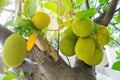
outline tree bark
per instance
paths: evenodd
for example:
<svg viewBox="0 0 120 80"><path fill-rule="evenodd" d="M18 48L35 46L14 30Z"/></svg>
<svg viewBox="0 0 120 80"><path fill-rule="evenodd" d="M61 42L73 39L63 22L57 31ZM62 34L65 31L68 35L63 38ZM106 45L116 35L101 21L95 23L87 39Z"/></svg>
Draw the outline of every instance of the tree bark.
<svg viewBox="0 0 120 80"><path fill-rule="evenodd" d="M26 71L26 75L28 79L29 80L96 80L95 74L94 67L92 67L87 65L83 62L77 59L76 58L75 67L72 68L68 65L66 63L59 55L58 53L58 61L55 61L48 53L48 52L41 50L39 49L41 48L37 48L39 47L35 45L33 49L29 52L28 51L27 58L29 59L33 62L29 63L29 61L22 62L24 63L15 69L17 69L21 70L22 69L25 73ZM11 34L12 34L12 32L5 28L0 27L0 36L1 44L3 45L7 37ZM46 46L50 46L50 47L47 48L51 48L51 46L51 45L50 45L45 41L47 43L44 43L49 45ZM1 68L5 65L3 63L1 66L0 64L0 68ZM46 39L42 38L40 38L42 39L38 41L41 41ZM1 74L1 69L0 72ZM31 65L33 66L30 66Z"/></svg>

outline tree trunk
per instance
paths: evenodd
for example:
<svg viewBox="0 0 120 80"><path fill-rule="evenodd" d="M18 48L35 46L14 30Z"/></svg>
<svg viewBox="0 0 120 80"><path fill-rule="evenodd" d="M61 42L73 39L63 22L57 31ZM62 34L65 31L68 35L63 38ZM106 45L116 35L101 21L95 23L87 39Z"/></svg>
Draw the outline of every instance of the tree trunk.
<svg viewBox="0 0 120 80"><path fill-rule="evenodd" d="M38 42L42 44L43 42L40 41L44 41L44 44L42 45L43 49L42 51L40 47L39 49L39 45L35 45L33 49L29 52L28 51L27 58L28 59L32 60L31 61L27 60L24 61L23 64L16 68L17 70L21 70L22 69L26 74L27 79L30 80L96 80L95 74L94 67L89 66L85 64L85 63L81 61L76 58L75 67L72 68L68 65L66 63L58 54L58 61L55 61L53 57L49 53L50 50L51 52L51 46L53 50L54 53L55 51L51 45L49 45L45 39L40 37L42 35L39 35L38 38L40 42ZM2 45L3 45L7 37L11 34L12 34L12 32L5 28L0 27L0 40ZM5 66L2 62L2 59L0 62L0 67L1 69L4 65ZM0 74L2 72L3 72L0 68ZM47 45L44 45L45 44ZM57 51L56 52L57 54Z"/></svg>

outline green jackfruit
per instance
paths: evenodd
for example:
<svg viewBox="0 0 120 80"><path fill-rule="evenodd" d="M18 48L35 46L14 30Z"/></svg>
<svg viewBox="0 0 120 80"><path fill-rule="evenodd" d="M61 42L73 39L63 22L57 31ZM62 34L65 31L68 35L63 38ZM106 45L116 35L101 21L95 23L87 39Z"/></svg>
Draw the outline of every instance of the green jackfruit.
<svg viewBox="0 0 120 80"><path fill-rule="evenodd" d="M62 53L63 54L66 56L73 56L75 54L75 50L73 49L75 49L75 45L77 40L78 39L76 35L72 34L68 34L70 35L65 35L60 41L60 50Z"/></svg>
<svg viewBox="0 0 120 80"><path fill-rule="evenodd" d="M92 58L92 56L94 53L95 49L95 45L94 38L90 36L89 37L83 38L79 38L76 44L75 49L75 53L78 59L83 60L83 61L89 59L91 56Z"/></svg>
<svg viewBox="0 0 120 80"><path fill-rule="evenodd" d="M73 22L72 27L73 31L77 36L82 37L86 37L90 35L93 31L94 27L93 29L93 22L89 19L75 19Z"/></svg>
<svg viewBox="0 0 120 80"><path fill-rule="evenodd" d="M27 53L26 49L26 45L27 47L25 39L21 36L17 34L13 34L9 36L5 42L2 56L3 62L8 66L12 67L16 67L20 65L21 63L22 65L22 61L23 63L25 56L26 58L26 51Z"/></svg>
<svg viewBox="0 0 120 80"><path fill-rule="evenodd" d="M101 25L99 25L96 31L95 36L96 39L100 45L104 45L108 44L108 43L110 40L110 34L105 26Z"/></svg>
<svg viewBox="0 0 120 80"><path fill-rule="evenodd" d="M103 50L101 46L96 42L96 45L94 54L88 59L84 60L85 63L92 66L98 65L102 60L103 58Z"/></svg>

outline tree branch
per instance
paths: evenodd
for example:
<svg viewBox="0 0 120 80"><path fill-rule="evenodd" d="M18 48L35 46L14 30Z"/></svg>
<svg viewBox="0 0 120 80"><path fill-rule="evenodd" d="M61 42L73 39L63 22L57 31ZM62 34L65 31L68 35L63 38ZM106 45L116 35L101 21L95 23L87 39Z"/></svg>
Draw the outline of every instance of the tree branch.
<svg viewBox="0 0 120 80"><path fill-rule="evenodd" d="M85 1L87 9L89 9L90 8L89 1L90 0L87 0Z"/></svg>
<svg viewBox="0 0 120 80"><path fill-rule="evenodd" d="M114 14L116 8L119 0L112 0L111 3L109 10L107 11L104 17L101 21L100 24L107 26L111 20Z"/></svg>
<svg viewBox="0 0 120 80"><path fill-rule="evenodd" d="M120 8L119 8L115 10L115 13L120 10Z"/></svg>

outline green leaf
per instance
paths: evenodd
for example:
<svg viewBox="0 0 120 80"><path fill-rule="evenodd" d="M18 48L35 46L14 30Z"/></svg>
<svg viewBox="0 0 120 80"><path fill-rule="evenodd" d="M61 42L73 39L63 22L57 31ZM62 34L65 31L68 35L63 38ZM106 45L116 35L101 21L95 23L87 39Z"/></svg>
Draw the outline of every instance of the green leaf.
<svg viewBox="0 0 120 80"><path fill-rule="evenodd" d="M62 17L57 16L59 17L57 17L57 22L58 24L62 24L63 22L63 21Z"/></svg>
<svg viewBox="0 0 120 80"><path fill-rule="evenodd" d="M120 56L119 56L117 57L115 58L120 61Z"/></svg>
<svg viewBox="0 0 120 80"><path fill-rule="evenodd" d="M76 0L76 4L79 4L85 2L85 0Z"/></svg>
<svg viewBox="0 0 120 80"><path fill-rule="evenodd" d="M4 76L3 80L13 80L16 76L12 74L11 74Z"/></svg>
<svg viewBox="0 0 120 80"><path fill-rule="evenodd" d="M116 50L117 51L115 51L117 56L120 56L120 52Z"/></svg>
<svg viewBox="0 0 120 80"><path fill-rule="evenodd" d="M25 76L24 72L22 70L19 75L20 75L20 77L24 78Z"/></svg>
<svg viewBox="0 0 120 80"><path fill-rule="evenodd" d="M13 22L15 21L13 19L8 21L3 25L3 27L12 26L15 24Z"/></svg>
<svg viewBox="0 0 120 80"><path fill-rule="evenodd" d="M97 13L97 10L94 8L89 8L91 9L83 10L81 11L76 13L75 16L75 17L80 18L87 18L92 16Z"/></svg>
<svg viewBox="0 0 120 80"><path fill-rule="evenodd" d="M36 0L29 0L29 16L32 17L36 11L37 7Z"/></svg>
<svg viewBox="0 0 120 80"><path fill-rule="evenodd" d="M8 68L4 67L3 69L5 73L6 71L8 73L9 72Z"/></svg>
<svg viewBox="0 0 120 80"><path fill-rule="evenodd" d="M98 0L100 4L104 4L108 2L108 0Z"/></svg>
<svg viewBox="0 0 120 80"><path fill-rule="evenodd" d="M62 2L62 6L66 8L66 10L71 10L72 8L72 1L70 0L61 0Z"/></svg>
<svg viewBox="0 0 120 80"><path fill-rule="evenodd" d="M55 3L49 2L45 2L44 5L46 8L57 13L58 15L58 7Z"/></svg>
<svg viewBox="0 0 120 80"><path fill-rule="evenodd" d="M108 3L104 5L102 9L104 9L102 10L107 12L110 6L110 3Z"/></svg>
<svg viewBox="0 0 120 80"><path fill-rule="evenodd" d="M4 6L6 6L10 4L12 2L9 0L0 0L0 12L2 12Z"/></svg>
<svg viewBox="0 0 120 80"><path fill-rule="evenodd" d="M118 61L113 64L112 69L120 71L120 61Z"/></svg>
<svg viewBox="0 0 120 80"><path fill-rule="evenodd" d="M65 12L68 11L72 10L72 1L70 0L61 0L61 4L60 8L59 8L61 13L60 14L61 16L64 15Z"/></svg>
<svg viewBox="0 0 120 80"><path fill-rule="evenodd" d="M118 14L115 19L117 23L120 23L120 14Z"/></svg>
<svg viewBox="0 0 120 80"><path fill-rule="evenodd" d="M29 13L29 1L28 0L24 0L24 4L23 11L24 16L28 17Z"/></svg>
<svg viewBox="0 0 120 80"><path fill-rule="evenodd" d="M16 25L24 27L28 27L32 22L29 20L22 19L19 15L16 20Z"/></svg>

